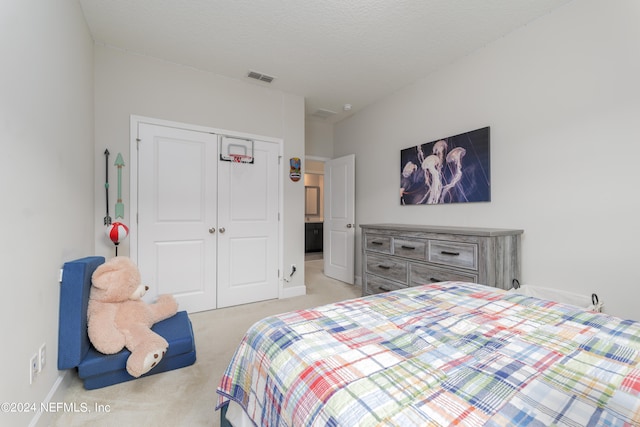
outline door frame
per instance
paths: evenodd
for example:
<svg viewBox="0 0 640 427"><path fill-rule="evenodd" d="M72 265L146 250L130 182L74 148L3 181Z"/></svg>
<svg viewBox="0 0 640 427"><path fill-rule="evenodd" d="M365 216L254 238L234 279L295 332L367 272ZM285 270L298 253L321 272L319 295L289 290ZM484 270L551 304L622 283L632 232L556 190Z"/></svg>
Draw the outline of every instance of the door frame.
<svg viewBox="0 0 640 427"><path fill-rule="evenodd" d="M278 144L278 209L279 213L278 230L278 268L280 272L284 272L284 230L283 223L284 199L283 195L284 185L283 173L281 167L281 160L283 156L283 139L247 133L165 120L136 115L130 115L130 138L129 169L130 173L129 186L129 216L130 220L129 231L130 252L129 256L134 262L138 263L138 222L137 218L138 206L138 153L137 144L138 126L142 123L188 130L240 138L259 140ZM283 298L283 274L278 276L278 299Z"/></svg>

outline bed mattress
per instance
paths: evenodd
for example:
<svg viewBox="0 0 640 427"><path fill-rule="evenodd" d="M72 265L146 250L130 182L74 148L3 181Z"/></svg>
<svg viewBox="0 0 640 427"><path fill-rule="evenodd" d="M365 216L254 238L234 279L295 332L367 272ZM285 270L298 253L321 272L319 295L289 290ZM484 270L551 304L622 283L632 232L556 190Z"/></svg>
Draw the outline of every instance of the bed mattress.
<svg viewBox="0 0 640 427"><path fill-rule="evenodd" d="M526 425L607 426L640 425L640 323L584 310L578 307L511 293L481 285L456 282L443 282L386 293L269 317L253 325L245 335L218 387L218 408L231 400L239 404L254 424L264 426L301 426L318 425L341 426L422 426L435 425L484 426Z"/></svg>

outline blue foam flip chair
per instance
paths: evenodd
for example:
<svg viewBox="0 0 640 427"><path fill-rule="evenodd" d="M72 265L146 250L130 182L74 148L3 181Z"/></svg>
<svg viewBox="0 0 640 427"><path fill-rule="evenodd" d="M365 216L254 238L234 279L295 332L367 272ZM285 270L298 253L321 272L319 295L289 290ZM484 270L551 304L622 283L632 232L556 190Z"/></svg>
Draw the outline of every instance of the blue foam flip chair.
<svg viewBox="0 0 640 427"><path fill-rule="evenodd" d="M104 257L92 256L64 263L60 294L58 356L58 370L77 369L78 375L83 381L85 389L95 389L135 379L126 370L126 361L130 354L126 348L114 355L106 355L97 351L90 343L87 330L87 312L92 275L96 268L105 261ZM180 311L171 317L155 324L151 329L165 338L169 344L168 350L159 364L142 377L195 364L196 356L195 344L191 321L185 311Z"/></svg>

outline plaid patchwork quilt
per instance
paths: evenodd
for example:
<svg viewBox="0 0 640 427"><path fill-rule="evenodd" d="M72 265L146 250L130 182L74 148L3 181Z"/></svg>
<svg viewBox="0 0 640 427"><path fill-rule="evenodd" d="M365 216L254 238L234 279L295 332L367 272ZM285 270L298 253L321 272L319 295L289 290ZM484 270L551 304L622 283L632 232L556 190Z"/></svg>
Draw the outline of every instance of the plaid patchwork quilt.
<svg viewBox="0 0 640 427"><path fill-rule="evenodd" d="M619 426L640 425L640 323L470 283L446 282L416 287L283 314L267 318L253 325L245 335L223 377L218 389L218 409L229 400L237 402L257 426L513 426Z"/></svg>

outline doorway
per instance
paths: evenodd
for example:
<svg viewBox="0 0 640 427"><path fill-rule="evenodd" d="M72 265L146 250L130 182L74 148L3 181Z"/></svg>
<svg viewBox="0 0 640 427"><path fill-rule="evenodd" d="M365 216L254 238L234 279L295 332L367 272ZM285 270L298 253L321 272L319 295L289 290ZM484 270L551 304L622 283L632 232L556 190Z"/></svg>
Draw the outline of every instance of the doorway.
<svg viewBox="0 0 640 427"><path fill-rule="evenodd" d="M323 259L323 229L324 207L324 161L307 159L305 163L304 186L305 184L305 261Z"/></svg>
<svg viewBox="0 0 640 427"><path fill-rule="evenodd" d="M307 158L305 166L305 261L323 260L323 273L330 277L353 285L355 279L354 270L355 212L355 155L348 155L337 159ZM322 253L308 249L314 245L318 235L322 235ZM318 193L320 197L317 210L315 204Z"/></svg>

